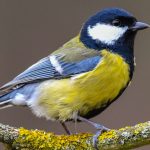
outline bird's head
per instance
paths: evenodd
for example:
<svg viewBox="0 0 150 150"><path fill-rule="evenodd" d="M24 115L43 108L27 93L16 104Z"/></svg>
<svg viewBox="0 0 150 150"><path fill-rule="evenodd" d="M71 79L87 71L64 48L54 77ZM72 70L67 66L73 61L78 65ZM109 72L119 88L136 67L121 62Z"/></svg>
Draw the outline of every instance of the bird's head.
<svg viewBox="0 0 150 150"><path fill-rule="evenodd" d="M115 49L117 47L123 47L127 46L133 48L135 35L136 35L137 31L150 27L149 25L145 23L139 22L137 20L133 15L126 11L122 9L118 8L109 8L101 11L89 18L85 24L84 24L82 29L81 31L80 38L81 40L87 47L99 50L105 48L111 49Z"/></svg>

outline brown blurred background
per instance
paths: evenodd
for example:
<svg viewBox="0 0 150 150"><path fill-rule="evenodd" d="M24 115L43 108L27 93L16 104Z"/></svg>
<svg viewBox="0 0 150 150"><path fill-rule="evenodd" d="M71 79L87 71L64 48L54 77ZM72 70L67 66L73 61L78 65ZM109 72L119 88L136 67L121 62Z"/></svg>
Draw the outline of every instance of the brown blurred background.
<svg viewBox="0 0 150 150"><path fill-rule="evenodd" d="M108 7L121 7L131 12L140 20L150 23L150 0L127 0L123 1L117 0L84 0L86 1L76 0L72 1L68 0L23 0L0 0L0 77L0 84L2 85L12 79L18 74L41 58L46 56L59 47L71 38L77 35L84 21L91 15L101 9ZM137 123L150 120L150 101L149 97L150 91L150 51L150 30L145 30L137 35L135 46L136 63L137 65L132 83L122 96L100 115L99 115L91 120L101 123L110 128L118 128L129 125L133 125ZM0 110L0 122L6 124L18 127L22 126L29 129L42 129L48 131L52 131L58 134L64 133L63 129L58 123L45 120L46 119L40 119L34 116L28 108L18 108L16 107ZM78 132L94 132L95 130L85 123L78 123ZM74 129L74 123L67 123L73 131ZM149 150L150 146L140 148L140 150Z"/></svg>

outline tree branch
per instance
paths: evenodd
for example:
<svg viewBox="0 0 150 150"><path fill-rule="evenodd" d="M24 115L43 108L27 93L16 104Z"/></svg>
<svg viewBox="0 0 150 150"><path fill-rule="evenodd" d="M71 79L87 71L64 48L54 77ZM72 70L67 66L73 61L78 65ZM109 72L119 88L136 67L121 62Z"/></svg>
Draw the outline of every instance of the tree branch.
<svg viewBox="0 0 150 150"><path fill-rule="evenodd" d="M52 150L85 150L92 150L94 149L92 143L92 134L86 133L79 134L73 135L67 136L69 135L56 135L52 133L45 133L44 131L34 130L27 130L23 128L19 128L19 129L12 127L6 125L0 124L0 142L1 142L8 145L9 149L13 149L14 150L18 149L27 150ZM132 127L127 127L117 130L111 130L102 134L98 139L98 149L101 150L122 150L130 149L143 146L144 145L150 144L150 120L149 122L141 123L136 125Z"/></svg>

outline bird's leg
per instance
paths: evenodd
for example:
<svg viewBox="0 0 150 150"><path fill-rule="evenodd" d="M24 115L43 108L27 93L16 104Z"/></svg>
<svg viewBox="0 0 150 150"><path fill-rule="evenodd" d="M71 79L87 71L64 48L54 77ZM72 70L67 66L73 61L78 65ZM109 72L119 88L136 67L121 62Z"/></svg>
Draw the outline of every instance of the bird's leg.
<svg viewBox="0 0 150 150"><path fill-rule="evenodd" d="M70 130L68 128L64 122L60 122L62 126L68 135L71 135L72 134Z"/></svg>
<svg viewBox="0 0 150 150"><path fill-rule="evenodd" d="M96 149L97 149L97 142L98 138L102 133L103 132L110 130L111 129L107 128L104 126L100 124L98 124L87 119L82 117L78 116L78 120L86 122L93 126L98 130L94 136L93 137L93 144Z"/></svg>
<svg viewBox="0 0 150 150"><path fill-rule="evenodd" d="M100 124L98 124L87 119L82 117L78 116L78 120L86 122L92 125L93 126L98 130L107 130L105 131L110 130L104 126Z"/></svg>

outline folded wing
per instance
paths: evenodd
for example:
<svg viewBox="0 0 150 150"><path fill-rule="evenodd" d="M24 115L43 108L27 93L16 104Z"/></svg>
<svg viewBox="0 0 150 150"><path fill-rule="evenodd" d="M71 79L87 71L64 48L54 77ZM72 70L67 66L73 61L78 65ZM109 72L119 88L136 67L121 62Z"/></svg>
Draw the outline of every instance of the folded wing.
<svg viewBox="0 0 150 150"><path fill-rule="evenodd" d="M74 62L67 62L63 61L63 58L66 56L58 55L51 55L47 57L46 57L30 67L26 70L20 74L11 81L6 84L0 88L0 91L4 92L5 95L6 93L19 88L26 84L39 82L44 80L53 79L59 79L68 78L71 76L92 70L100 61L101 57L99 56L94 56L80 61Z"/></svg>

